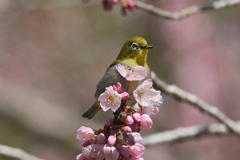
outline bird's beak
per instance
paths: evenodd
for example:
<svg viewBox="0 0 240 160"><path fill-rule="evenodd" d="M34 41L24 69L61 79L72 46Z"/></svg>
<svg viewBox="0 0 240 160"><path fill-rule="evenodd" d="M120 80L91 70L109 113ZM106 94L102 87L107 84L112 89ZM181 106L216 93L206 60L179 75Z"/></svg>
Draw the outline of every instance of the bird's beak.
<svg viewBox="0 0 240 160"><path fill-rule="evenodd" d="M141 49L148 49L146 50L151 49L154 47L150 45L144 45L146 46L142 46Z"/></svg>

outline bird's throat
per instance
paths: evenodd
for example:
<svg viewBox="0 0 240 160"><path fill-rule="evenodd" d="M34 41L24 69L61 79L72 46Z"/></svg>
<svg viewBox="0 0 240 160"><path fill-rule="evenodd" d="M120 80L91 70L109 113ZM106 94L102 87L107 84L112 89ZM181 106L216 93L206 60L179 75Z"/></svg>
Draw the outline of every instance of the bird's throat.
<svg viewBox="0 0 240 160"><path fill-rule="evenodd" d="M136 61L138 65L140 65L144 66L146 62L147 58L147 55L148 51L147 50L143 50L140 52L139 53L136 57Z"/></svg>

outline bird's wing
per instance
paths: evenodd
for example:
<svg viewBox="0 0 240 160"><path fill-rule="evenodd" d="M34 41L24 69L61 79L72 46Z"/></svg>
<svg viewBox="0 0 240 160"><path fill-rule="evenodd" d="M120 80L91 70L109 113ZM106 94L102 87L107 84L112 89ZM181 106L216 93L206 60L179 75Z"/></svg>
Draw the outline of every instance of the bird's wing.
<svg viewBox="0 0 240 160"><path fill-rule="evenodd" d="M117 82L120 82L125 89L127 87L127 83L126 79L122 77L116 69L116 67L117 61L116 63L112 63L106 71L104 75L100 80L97 85L97 89L95 95L95 97L99 97L100 94L104 92L105 92L105 88L113 85L116 85Z"/></svg>

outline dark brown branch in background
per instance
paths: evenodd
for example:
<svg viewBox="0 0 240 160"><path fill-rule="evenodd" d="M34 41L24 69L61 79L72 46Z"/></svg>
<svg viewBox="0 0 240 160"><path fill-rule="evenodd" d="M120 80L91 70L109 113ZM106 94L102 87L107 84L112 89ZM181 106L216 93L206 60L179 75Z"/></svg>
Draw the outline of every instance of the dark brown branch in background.
<svg viewBox="0 0 240 160"><path fill-rule="evenodd" d="M175 85L169 85L165 82L158 78L154 72L152 72L152 78L154 82L154 86L157 90L158 89L167 94L169 94L176 98L178 100L180 100L186 102L199 109L203 112L208 114L213 118L226 125L229 129L235 133L235 134L240 135L240 127L232 120L223 113L216 107L208 104L196 96L181 89Z"/></svg>
<svg viewBox="0 0 240 160"><path fill-rule="evenodd" d="M21 160L44 160L42 159L41 159L32 155L29 154L21 149L7 146L5 145L0 144L0 154L5 156L8 157L15 158Z"/></svg>
<svg viewBox="0 0 240 160"><path fill-rule="evenodd" d="M156 7L152 5L146 4L142 2L138 1L135 1L135 7L142 10L154 15L168 19L173 20L180 20L187 17L195 14L204 12L214 10L225 8L232 6L234 6L240 4L240 0L218 0L220 1L215 1L212 3L207 5L201 6L193 6L183 9L180 11L176 12L172 12L161 9Z"/></svg>

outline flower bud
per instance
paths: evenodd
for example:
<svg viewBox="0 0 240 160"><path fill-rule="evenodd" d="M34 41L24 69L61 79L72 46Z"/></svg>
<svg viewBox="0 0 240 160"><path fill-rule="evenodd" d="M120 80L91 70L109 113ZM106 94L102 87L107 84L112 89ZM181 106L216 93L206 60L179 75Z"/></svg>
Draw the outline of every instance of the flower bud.
<svg viewBox="0 0 240 160"><path fill-rule="evenodd" d="M77 138L82 141L87 141L93 138L94 134L94 133L93 129L92 129L88 127L83 126L81 127L77 130Z"/></svg>
<svg viewBox="0 0 240 160"><path fill-rule="evenodd" d="M108 118L105 120L105 124L109 127L112 127L113 123L113 118Z"/></svg>
<svg viewBox="0 0 240 160"><path fill-rule="evenodd" d="M128 147L124 145L123 145L120 153L126 158L129 159L130 153L130 151Z"/></svg>
<svg viewBox="0 0 240 160"><path fill-rule="evenodd" d="M142 121L141 119L140 125L141 123L141 128L144 129L145 129L149 130L152 126L153 122L149 115L145 114L144 113L141 117Z"/></svg>
<svg viewBox="0 0 240 160"><path fill-rule="evenodd" d="M134 120L132 116L131 115L127 115L125 119L125 123L128 125L129 125L133 124Z"/></svg>
<svg viewBox="0 0 240 160"><path fill-rule="evenodd" d="M108 145L111 147L115 144L116 140L116 136L112 135L108 137Z"/></svg>
<svg viewBox="0 0 240 160"><path fill-rule="evenodd" d="M130 146L129 151L130 149L130 154L133 156L141 156L145 151L145 147L142 145L138 143L134 144L136 145Z"/></svg>
<svg viewBox="0 0 240 160"><path fill-rule="evenodd" d="M141 121L141 117L140 113L136 112L133 114L133 117L136 122L140 122Z"/></svg>
<svg viewBox="0 0 240 160"><path fill-rule="evenodd" d="M123 101L124 100L125 100L129 98L130 97L128 93L126 92L122 92L124 93L121 93Z"/></svg>
<svg viewBox="0 0 240 160"><path fill-rule="evenodd" d="M132 129L128 126L124 126L123 128L122 126L122 131L128 133L132 132Z"/></svg>
<svg viewBox="0 0 240 160"><path fill-rule="evenodd" d="M138 123L135 122L130 126L133 132L140 132L141 128L138 124Z"/></svg>
<svg viewBox="0 0 240 160"><path fill-rule="evenodd" d="M106 136L102 133L100 133L97 138L97 143L104 143L106 139Z"/></svg>

